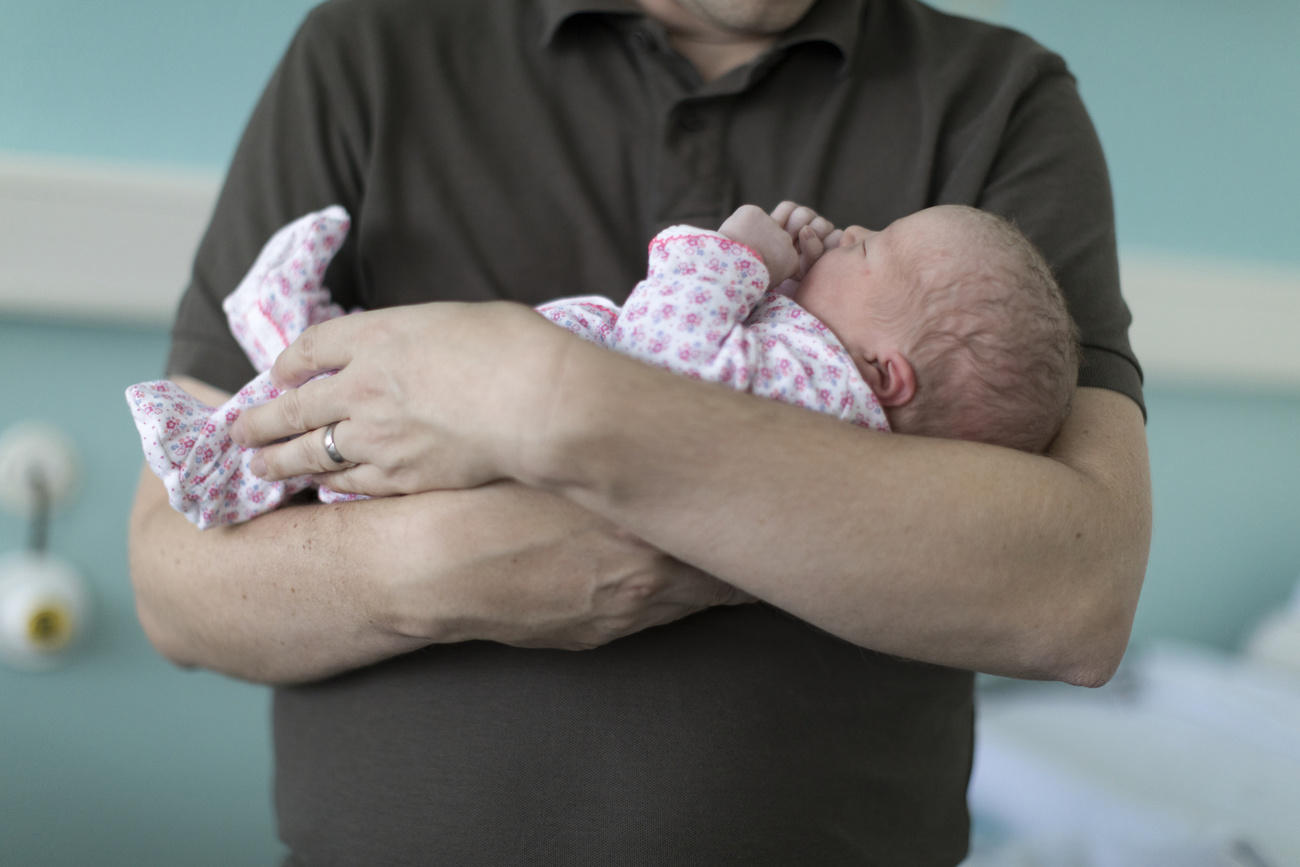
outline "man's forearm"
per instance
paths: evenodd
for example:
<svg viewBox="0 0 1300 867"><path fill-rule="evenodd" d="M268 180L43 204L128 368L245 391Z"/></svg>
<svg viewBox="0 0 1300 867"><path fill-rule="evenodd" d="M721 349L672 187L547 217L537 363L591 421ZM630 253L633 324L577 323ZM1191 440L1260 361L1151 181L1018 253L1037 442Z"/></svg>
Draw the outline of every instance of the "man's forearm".
<svg viewBox="0 0 1300 867"><path fill-rule="evenodd" d="M1048 458L963 442L878 434L824 416L675 375L579 339L517 304L440 304L359 314L316 326L277 359L276 370L283 385L306 382L324 360L353 374L317 381L241 418L246 442L267 444L298 433L305 436L264 450L277 455L277 479L322 467L317 428L345 405L352 425L404 418L404 435L363 457L376 479L398 478L407 491L470 487L506 477L557 494L682 560L866 648L923 660L1004 674L1099 684L1113 671L1124 651L1143 575L1150 536L1150 499L1144 431L1138 406L1118 393L1084 388Z"/></svg>
<svg viewBox="0 0 1300 867"><path fill-rule="evenodd" d="M158 649L178 664L204 667L258 682L285 683L318 679L431 644L484 639L520 646L583 649L684 616L707 606L753 601L729 586L654 549L579 506L541 491L506 482L463 491L447 491L334 505L290 506L238 525L199 531L170 509L160 483L145 472L131 523L131 565L141 623Z"/></svg>
<svg viewBox="0 0 1300 867"><path fill-rule="evenodd" d="M484 639L524 646L584 648L687 615L705 606L750 601L744 594L655 549L584 508L545 492L507 483L326 506L289 506L246 523L200 531L170 508L164 486L146 469L142 473L130 527L131 569L141 623L158 649L178 664L204 667L259 682L282 683L316 679L435 643ZM224 401L222 392L188 378L181 385L208 404Z"/></svg>
<svg viewBox="0 0 1300 867"><path fill-rule="evenodd" d="M1150 525L1145 443L1140 413L1130 400L1114 393L1085 389L1050 458L975 444L865 432L823 417L606 358L595 364L573 357L557 390L555 411L518 468L518 478L557 491L641 535L652 544L830 632L876 650L943 664L1017 676L1053 678L1088 684L1106 680L1123 653L1146 562Z"/></svg>
<svg viewBox="0 0 1300 867"><path fill-rule="evenodd" d="M313 679L412 650L429 641L400 632L391 622L380 576L388 578L402 565L398 557L385 555L400 549L399 524L382 520L393 503L357 503L362 508L344 513L345 506L287 507L246 523L200 531L171 509L160 481L144 470L130 526L130 562L140 621L156 647L177 664L204 667L259 682L289 682Z"/></svg>

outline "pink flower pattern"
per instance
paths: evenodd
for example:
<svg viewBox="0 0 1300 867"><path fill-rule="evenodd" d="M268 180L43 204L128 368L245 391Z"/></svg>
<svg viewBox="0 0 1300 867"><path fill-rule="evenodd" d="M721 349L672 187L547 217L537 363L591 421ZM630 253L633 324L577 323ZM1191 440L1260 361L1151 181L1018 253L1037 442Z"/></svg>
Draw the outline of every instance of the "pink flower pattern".
<svg viewBox="0 0 1300 867"><path fill-rule="evenodd" d="M832 415L863 427L888 432L889 424L880 403L831 329L788 298L768 291L769 273L756 252L719 234L686 226L673 226L651 240L646 278L636 286L621 309L607 298L593 296L556 300L536 308L548 319L586 339L678 373Z"/></svg>
<svg viewBox="0 0 1300 867"><path fill-rule="evenodd" d="M636 286L622 309L604 297L590 296L557 300L536 308L542 315L584 338L681 374L830 414L860 426L887 432L889 425L879 403L832 332L787 297L767 292L768 272L755 251L716 233L679 225L659 234L650 244L647 278ZM333 206L291 222L269 240L241 284L222 302L232 332L260 374L221 406L209 408L169 381L142 382L127 388L126 395L150 468L165 483L171 505L200 528L242 522L269 511L313 484L308 476L275 483L258 479L247 466L254 452L233 444L228 430L243 410L278 397L268 372L275 359L306 327L344 314L321 282L328 266L350 228L346 210ZM326 503L362 498L321 488L318 495Z"/></svg>
<svg viewBox="0 0 1300 867"><path fill-rule="evenodd" d="M247 275L222 304L233 334L260 374L220 407L208 407L169 381L142 382L126 389L126 398L142 442L146 462L167 488L171 506L200 528L245 521L273 509L298 492L312 486L309 476L279 482L267 482L253 475L248 466L254 452L234 444L228 430L244 409L270 401L280 394L270 381L269 369L278 355L308 326L343 314L343 310L331 302L328 290L321 284L326 268L346 236L351 222L344 208L333 206L305 216L282 228L267 242ZM359 498L323 488L318 493L325 503Z"/></svg>

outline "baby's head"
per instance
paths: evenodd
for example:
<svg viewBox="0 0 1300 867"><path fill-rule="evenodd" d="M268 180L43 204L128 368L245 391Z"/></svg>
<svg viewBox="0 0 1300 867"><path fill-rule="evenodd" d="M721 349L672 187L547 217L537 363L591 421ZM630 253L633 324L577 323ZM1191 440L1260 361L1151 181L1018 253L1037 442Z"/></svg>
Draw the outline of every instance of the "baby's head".
<svg viewBox="0 0 1300 867"><path fill-rule="evenodd" d="M885 409L893 428L898 432L982 441L1041 453L1054 438L1067 414L1077 378L1078 356L1076 331L1047 263L1023 234L1002 218L965 206L938 206L899 219L880 233L850 226L838 247L828 251L810 270L793 297L830 327L848 350Z"/></svg>

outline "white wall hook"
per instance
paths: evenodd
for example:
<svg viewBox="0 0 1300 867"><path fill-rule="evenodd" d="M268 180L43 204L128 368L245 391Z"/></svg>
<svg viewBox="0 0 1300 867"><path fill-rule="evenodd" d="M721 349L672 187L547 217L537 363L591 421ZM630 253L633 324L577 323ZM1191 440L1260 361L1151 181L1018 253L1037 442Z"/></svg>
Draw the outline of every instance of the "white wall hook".
<svg viewBox="0 0 1300 867"><path fill-rule="evenodd" d="M40 506L40 499L35 480L39 478L44 486L49 506L67 498L73 491L77 478L76 450L70 438L60 429L44 422L26 421L13 425L0 434L0 504L10 511L24 517L33 516Z"/></svg>

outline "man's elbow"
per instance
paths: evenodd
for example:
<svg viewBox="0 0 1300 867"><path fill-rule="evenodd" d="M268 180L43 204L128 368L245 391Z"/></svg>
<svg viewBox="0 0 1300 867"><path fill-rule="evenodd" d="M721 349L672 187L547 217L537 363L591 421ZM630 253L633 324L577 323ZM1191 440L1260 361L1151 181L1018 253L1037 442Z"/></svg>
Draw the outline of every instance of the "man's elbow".
<svg viewBox="0 0 1300 867"><path fill-rule="evenodd" d="M1098 509L1105 515L1090 539L1078 534L1071 559L1079 567L1066 576L1067 585L1078 591L1064 594L1069 610L1057 621L1055 656L1059 663L1055 678L1077 686L1098 687L1108 682L1118 669L1126 651L1148 565L1153 523L1149 479L1142 461L1127 474L1128 483L1111 481Z"/></svg>
<svg viewBox="0 0 1300 867"><path fill-rule="evenodd" d="M178 668L187 670L202 669L255 684L269 686L297 684L311 679L297 671L279 672L266 661L203 641L201 636L185 628L183 623L167 615L165 605L154 605L148 594L137 588L136 599L137 619L146 638L159 655Z"/></svg>
<svg viewBox="0 0 1300 867"><path fill-rule="evenodd" d="M177 666L188 668L197 666L184 638L178 629L173 616L168 616L169 607L166 591L170 584L163 555L166 545L161 529L167 504L155 497L138 496L133 508L128 527L128 569L133 591L137 619L146 638L158 653Z"/></svg>
<svg viewBox="0 0 1300 867"><path fill-rule="evenodd" d="M1106 685L1116 672L1127 649L1130 630L1125 628L1113 630L1113 634L1096 638L1077 648L1067 655L1054 678L1069 684L1089 688L1096 688Z"/></svg>
<svg viewBox="0 0 1300 867"><path fill-rule="evenodd" d="M130 574L133 587L137 620L146 638L157 652L167 660L182 668L192 668L198 664L172 618L166 615L167 605L157 589L158 583L152 580L148 565L140 562L139 558L131 556Z"/></svg>
<svg viewBox="0 0 1300 867"><path fill-rule="evenodd" d="M1095 688L1105 685L1116 673L1126 651L1133 619L1118 610L1104 616L1084 616L1076 609L1051 619L1054 625L1027 636L1018 664L1008 675L1030 680L1054 681L1082 687Z"/></svg>
<svg viewBox="0 0 1300 867"><path fill-rule="evenodd" d="M1073 685L1094 688L1105 685L1116 673L1128 647L1140 591L1146 568L1147 536L1140 531L1134 536L1134 550L1141 550L1140 556L1118 557L1112 565L1109 580L1101 582L1089 597L1072 600L1072 609L1064 619L1064 628L1056 629L1050 656L1055 662L1050 677Z"/></svg>
<svg viewBox="0 0 1300 867"><path fill-rule="evenodd" d="M1097 388L1078 389L1074 409L1048 455L1073 472L1073 477L1054 488L1060 496L1044 514L1055 516L1053 543L1044 549L1043 562L1053 564L1050 579L1034 582L1028 593L1035 626L1030 642L1043 677L1086 687L1102 686L1115 674L1125 653L1148 561L1152 530L1151 482L1143 419L1139 407L1123 395Z"/></svg>
<svg viewBox="0 0 1300 867"><path fill-rule="evenodd" d="M193 659L187 644L181 640L175 629L171 628L167 620L157 614L137 586L136 597L136 609L137 619L147 640L161 656L176 666L187 669L197 667L197 661Z"/></svg>

